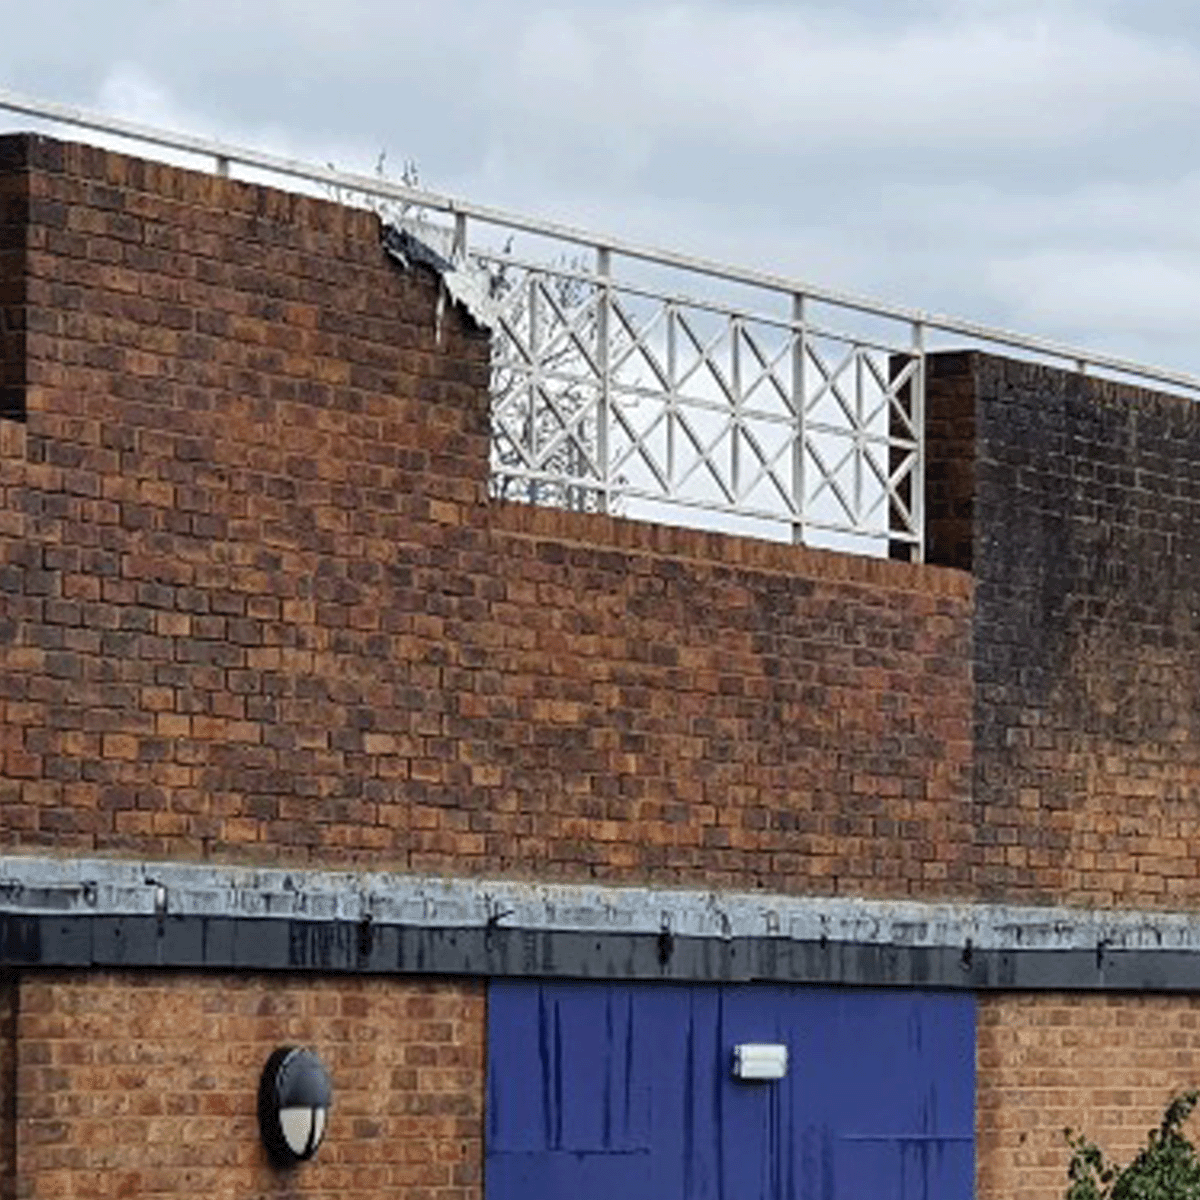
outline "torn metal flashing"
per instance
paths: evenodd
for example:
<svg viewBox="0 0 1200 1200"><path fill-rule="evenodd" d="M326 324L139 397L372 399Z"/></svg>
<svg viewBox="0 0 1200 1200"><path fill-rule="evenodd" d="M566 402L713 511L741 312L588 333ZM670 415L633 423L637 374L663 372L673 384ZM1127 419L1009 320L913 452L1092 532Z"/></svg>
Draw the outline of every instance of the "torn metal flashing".
<svg viewBox="0 0 1200 1200"><path fill-rule="evenodd" d="M406 271L418 265L432 270L439 278L451 302L461 306L477 324L488 330L495 330L498 325L497 307L491 295L490 281L484 271L468 266L463 248L455 245L450 231L422 222L401 221L383 225L382 236L383 246L388 255ZM434 243L442 244L440 251Z"/></svg>
<svg viewBox="0 0 1200 1200"><path fill-rule="evenodd" d="M768 980L807 983L971 989L1071 989L1192 990L1200 986L1200 915L792 896L358 873L8 856L0 859L0 966L183 966L227 969L693 980Z"/></svg>

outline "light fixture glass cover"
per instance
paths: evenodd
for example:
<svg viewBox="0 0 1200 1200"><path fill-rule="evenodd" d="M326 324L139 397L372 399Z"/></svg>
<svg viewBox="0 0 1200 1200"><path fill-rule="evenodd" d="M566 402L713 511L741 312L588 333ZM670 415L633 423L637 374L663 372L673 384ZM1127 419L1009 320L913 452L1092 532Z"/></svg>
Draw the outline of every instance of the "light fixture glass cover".
<svg viewBox="0 0 1200 1200"><path fill-rule="evenodd" d="M788 1049L786 1044L747 1043L735 1045L733 1059L733 1073L736 1078L744 1080L777 1080L785 1077L788 1065Z"/></svg>

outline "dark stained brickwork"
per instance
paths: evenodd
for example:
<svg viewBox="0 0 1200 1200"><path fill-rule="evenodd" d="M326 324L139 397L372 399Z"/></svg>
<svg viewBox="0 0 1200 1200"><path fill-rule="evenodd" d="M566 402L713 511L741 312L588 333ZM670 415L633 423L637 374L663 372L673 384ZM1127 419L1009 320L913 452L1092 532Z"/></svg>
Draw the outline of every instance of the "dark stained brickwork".
<svg viewBox="0 0 1200 1200"><path fill-rule="evenodd" d="M487 502L487 337L451 308L439 325L437 280L403 273L382 255L374 217L330 204L44 139L6 139L3 156L31 198L27 270L27 422L0 421L0 652L1 838L19 849L258 861L882 895L969 895L974 849L969 819L971 582L963 573Z"/></svg>
<svg viewBox="0 0 1200 1200"><path fill-rule="evenodd" d="M26 143L18 139L0 139L0 418L19 419L24 412L25 351L24 329L26 262L25 250L29 226L29 210L27 178L23 170Z"/></svg>
<svg viewBox="0 0 1200 1200"><path fill-rule="evenodd" d="M952 467L961 489L974 477L972 558L976 585L975 650L975 802L981 895L1104 905L1192 908L1200 902L1196 847L1200 824L1200 412L1195 403L1030 364L966 353L934 361L929 405L937 427L960 430L961 442L976 442L970 468ZM971 497L948 486L946 501L935 513L934 545L952 562L963 562L961 526L953 512L967 511ZM931 492L951 477L931 469Z"/></svg>
<svg viewBox="0 0 1200 1200"><path fill-rule="evenodd" d="M973 373L969 368L972 356L957 354L937 354L927 359L926 452L926 561L970 571L973 564L976 503L975 480L976 458L976 416L977 390Z"/></svg>

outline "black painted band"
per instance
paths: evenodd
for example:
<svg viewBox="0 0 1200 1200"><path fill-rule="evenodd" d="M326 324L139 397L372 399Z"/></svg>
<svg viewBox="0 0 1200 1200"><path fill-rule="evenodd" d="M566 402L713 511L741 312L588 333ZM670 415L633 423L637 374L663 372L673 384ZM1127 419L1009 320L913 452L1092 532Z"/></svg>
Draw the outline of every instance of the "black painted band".
<svg viewBox="0 0 1200 1200"><path fill-rule="evenodd" d="M1200 990L1200 953L1185 950L979 949L741 937L722 939L648 934L500 928L450 928L232 917L0 914L0 968L169 968L476 977L533 977L712 982L767 981L809 984L980 990L1117 990L1167 992Z"/></svg>

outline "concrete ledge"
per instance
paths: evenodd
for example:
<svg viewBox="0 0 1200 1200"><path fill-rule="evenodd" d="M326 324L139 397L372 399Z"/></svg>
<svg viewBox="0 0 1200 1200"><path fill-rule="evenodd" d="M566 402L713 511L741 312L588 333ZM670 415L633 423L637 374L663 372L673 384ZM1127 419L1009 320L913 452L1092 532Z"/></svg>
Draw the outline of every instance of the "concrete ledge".
<svg viewBox="0 0 1200 1200"><path fill-rule="evenodd" d="M979 989L1192 991L1200 987L1200 915L967 904L940 904L475 880L99 860L44 859L0 857L0 965L11 967L150 967L683 980L766 980L849 985Z"/></svg>

